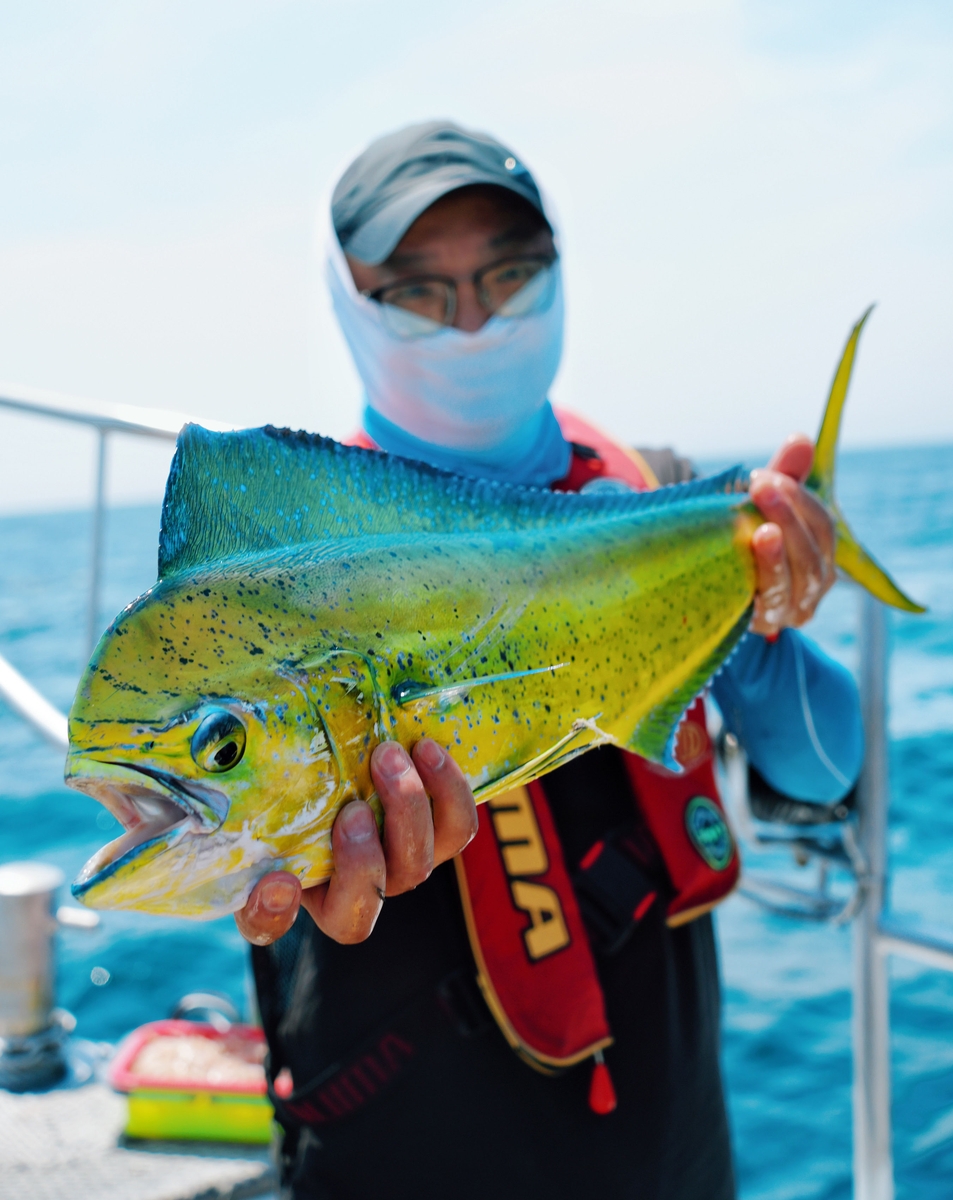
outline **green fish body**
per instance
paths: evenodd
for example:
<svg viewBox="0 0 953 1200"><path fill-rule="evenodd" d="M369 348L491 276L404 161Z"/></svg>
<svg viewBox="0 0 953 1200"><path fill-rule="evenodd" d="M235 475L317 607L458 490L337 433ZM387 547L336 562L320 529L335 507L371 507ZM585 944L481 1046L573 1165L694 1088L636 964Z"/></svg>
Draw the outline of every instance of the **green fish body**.
<svg viewBox="0 0 953 1200"><path fill-rule="evenodd" d="M655 492L567 495L455 477L425 466L316 437L268 428L221 435L188 425L180 438L166 493L157 584L122 612L104 635L81 681L71 713L67 782L106 804L127 830L85 864L73 893L92 906L211 918L240 908L263 873L284 868L311 886L332 874L330 831L340 806L358 796L380 810L369 771L370 753L381 740L396 739L408 748L425 735L447 747L481 801L531 780L595 745L610 741L672 768L677 726L688 705L727 659L748 627L756 585L750 537L762 519L747 498L741 470ZM838 513L838 546L853 574L888 602L915 608L856 544ZM845 393L860 322L853 332L827 408L839 421L838 376ZM833 445L813 484L832 507Z"/></svg>

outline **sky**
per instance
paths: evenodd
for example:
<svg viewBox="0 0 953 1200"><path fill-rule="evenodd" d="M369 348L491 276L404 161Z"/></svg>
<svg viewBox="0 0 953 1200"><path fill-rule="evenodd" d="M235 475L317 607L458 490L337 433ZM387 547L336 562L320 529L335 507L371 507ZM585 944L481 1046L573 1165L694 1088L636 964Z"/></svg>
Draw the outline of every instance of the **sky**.
<svg viewBox="0 0 953 1200"><path fill-rule="evenodd" d="M863 337L843 437L849 446L953 441L953 6L942 3L698 0L470 0L232 0L63 3L7 0L0 8L0 381L105 400L170 408L237 425L275 422L343 437L359 420L360 388L329 310L322 277L327 198L342 167L374 136L410 121L444 116L497 134L536 172L558 217L567 291L566 353L552 396L637 445L671 445L697 458L768 451L793 429L814 432L838 354L853 322L873 300L879 304ZM0 413L0 512L84 506L93 486L93 437L84 430ZM171 447L118 438L110 451L109 494L119 504L160 497Z"/></svg>

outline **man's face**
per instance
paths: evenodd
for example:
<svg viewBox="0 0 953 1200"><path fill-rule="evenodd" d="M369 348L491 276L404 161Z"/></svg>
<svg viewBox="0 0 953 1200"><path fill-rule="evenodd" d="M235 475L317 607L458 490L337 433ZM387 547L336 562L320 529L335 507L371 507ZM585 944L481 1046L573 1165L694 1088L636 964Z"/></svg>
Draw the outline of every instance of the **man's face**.
<svg viewBox="0 0 953 1200"><path fill-rule="evenodd" d="M435 202L416 219L386 261L376 267L346 256L357 289L367 293L404 280L435 276L453 280L456 285L456 304L452 326L471 333L481 328L492 315L482 301L473 275L505 259L526 255L555 256L552 232L499 188L471 187L452 192Z"/></svg>

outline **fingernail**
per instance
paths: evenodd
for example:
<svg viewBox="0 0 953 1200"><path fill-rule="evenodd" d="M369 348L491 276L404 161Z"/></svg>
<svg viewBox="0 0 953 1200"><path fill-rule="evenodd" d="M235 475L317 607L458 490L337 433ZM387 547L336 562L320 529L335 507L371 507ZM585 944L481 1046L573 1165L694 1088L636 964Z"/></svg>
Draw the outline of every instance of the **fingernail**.
<svg viewBox="0 0 953 1200"><path fill-rule="evenodd" d="M400 745L395 742L387 742L382 744L375 758L375 766L382 775L390 779L397 779L403 776L412 766L411 759Z"/></svg>
<svg viewBox="0 0 953 1200"><path fill-rule="evenodd" d="M347 840L353 843L361 843L375 836L377 832L377 827L372 812L365 804L351 802L342 811L338 821L341 831Z"/></svg>
<svg viewBox="0 0 953 1200"><path fill-rule="evenodd" d="M757 495L757 502L760 503L772 504L777 502L779 498L779 492L772 484L766 483L758 488Z"/></svg>
<svg viewBox="0 0 953 1200"><path fill-rule="evenodd" d="M296 897L297 889L290 881L278 880L264 885L259 892L259 901L262 907L271 912L282 912L292 905Z"/></svg>
<svg viewBox="0 0 953 1200"><path fill-rule="evenodd" d="M417 750L417 758L427 767L432 770L437 770L443 765L447 757L446 752L438 743L431 739L425 739L419 743Z"/></svg>

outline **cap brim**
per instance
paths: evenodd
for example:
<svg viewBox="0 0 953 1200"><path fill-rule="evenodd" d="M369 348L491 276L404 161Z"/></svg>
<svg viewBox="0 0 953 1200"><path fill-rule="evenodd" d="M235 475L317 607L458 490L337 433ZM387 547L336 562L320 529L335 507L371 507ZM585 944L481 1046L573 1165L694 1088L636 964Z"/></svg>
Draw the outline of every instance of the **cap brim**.
<svg viewBox="0 0 953 1200"><path fill-rule="evenodd" d="M541 212L537 200L526 188L519 186L518 177L510 181L498 173L482 172L469 166L455 164L430 173L420 179L418 184L387 203L360 227L343 248L347 254L366 264L379 265L389 257L403 236L419 215L444 195L463 187L481 184L489 184L506 188L525 199Z"/></svg>

